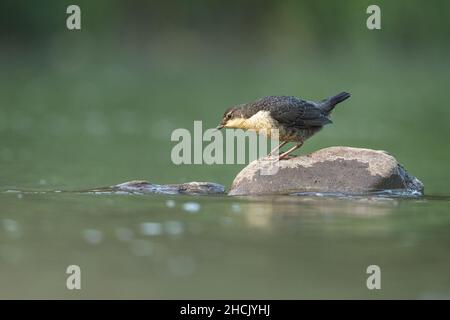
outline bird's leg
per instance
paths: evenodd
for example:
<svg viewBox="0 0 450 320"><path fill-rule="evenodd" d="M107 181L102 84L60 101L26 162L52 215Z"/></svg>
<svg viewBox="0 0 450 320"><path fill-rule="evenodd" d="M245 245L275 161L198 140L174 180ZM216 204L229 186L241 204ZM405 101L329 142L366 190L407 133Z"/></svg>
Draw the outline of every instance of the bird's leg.
<svg viewBox="0 0 450 320"><path fill-rule="evenodd" d="M283 153L279 156L279 160L281 160L285 158L291 153L302 146L303 142L299 143L298 143L294 146L285 152Z"/></svg>
<svg viewBox="0 0 450 320"><path fill-rule="evenodd" d="M271 151L270 152L268 155L268 156L272 156L274 152L278 150L289 142L285 141L283 142L276 147Z"/></svg>

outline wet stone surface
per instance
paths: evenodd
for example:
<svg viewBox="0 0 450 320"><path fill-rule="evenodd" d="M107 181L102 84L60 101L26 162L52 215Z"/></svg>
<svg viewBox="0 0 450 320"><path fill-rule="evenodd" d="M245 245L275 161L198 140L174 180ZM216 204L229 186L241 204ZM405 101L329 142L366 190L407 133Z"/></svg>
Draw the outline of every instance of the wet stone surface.
<svg viewBox="0 0 450 320"><path fill-rule="evenodd" d="M265 159L253 161L237 175L231 187L229 195L288 194L303 192L328 192L354 194L392 190L417 195L423 194L423 184L416 178L410 175L398 162L393 156L384 151L346 147L329 147L313 153L275 162Z"/></svg>
<svg viewBox="0 0 450 320"><path fill-rule="evenodd" d="M190 182L179 184L165 184L167 185L154 184L144 180L137 180L135 181L131 181L119 184L110 187L93 190L91 192L118 192L137 193L176 194L189 194L196 195L219 194L225 194L225 187L217 183L205 182Z"/></svg>

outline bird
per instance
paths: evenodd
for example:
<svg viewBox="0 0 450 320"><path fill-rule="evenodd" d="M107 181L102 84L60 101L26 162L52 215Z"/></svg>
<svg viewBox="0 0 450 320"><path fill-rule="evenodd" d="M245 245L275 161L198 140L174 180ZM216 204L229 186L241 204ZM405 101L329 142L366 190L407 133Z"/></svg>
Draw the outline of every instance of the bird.
<svg viewBox="0 0 450 320"><path fill-rule="evenodd" d="M271 155L289 142L295 142L294 146L279 155L279 160L288 158L291 153L302 146L305 141L323 128L326 124L331 124L330 115L336 105L349 98L351 94L346 92L342 92L338 94L317 102L305 100L292 96L270 96L264 97L253 102L235 105L226 110L219 125L216 129L229 128L248 130L253 130L258 132L262 131L270 137L271 130L275 129L278 130L278 138L281 143L268 154Z"/></svg>

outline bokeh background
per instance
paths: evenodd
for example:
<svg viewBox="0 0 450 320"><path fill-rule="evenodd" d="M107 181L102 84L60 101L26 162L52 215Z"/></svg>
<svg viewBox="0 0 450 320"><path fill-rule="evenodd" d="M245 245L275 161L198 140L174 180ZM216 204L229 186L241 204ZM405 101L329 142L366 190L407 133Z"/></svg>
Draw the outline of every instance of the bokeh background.
<svg viewBox="0 0 450 320"><path fill-rule="evenodd" d="M345 145L387 150L424 182L428 193L448 193L450 151L448 147L450 106L447 92L450 78L448 52L450 3L436 0L431 6L421 1L377 1L382 9L382 29L373 31L366 29L366 9L371 1L342 1L329 1L153 1L77 1L82 10L82 31L69 31L66 27L66 9L71 1L2 1L0 13L0 184L2 188L40 188L45 180L45 188L74 188L113 184L136 178L162 183L184 182L188 180L208 180L229 185L240 166L202 165L176 166L171 163L170 152L175 143L170 142L170 133L177 128L193 129L193 120L202 120L205 128L216 126L224 110L231 105L250 101L266 95L294 95L308 99L321 99L344 90L353 93L352 99L335 109L334 123L308 142L302 152L309 152L326 146Z"/></svg>
<svg viewBox="0 0 450 320"><path fill-rule="evenodd" d="M173 298L450 298L448 245L450 225L448 207L450 188L450 124L450 47L450 2L409 0L285 1L145 1L23 1L1 0L0 11L0 298L101 297ZM210 181L229 186L242 165L173 165L170 158L172 131L178 127L192 130L194 120L202 120L204 128L216 127L226 107L269 95L293 95L314 101L344 91L351 92L353 97L335 109L333 123L307 142L301 153L336 145L382 149L391 153L414 175L423 180L428 197L416 199L331 199L303 197L243 199L224 197L183 197L29 193L23 191L82 190L143 178L155 183ZM366 266L379 263L383 272L383 290L374 293L365 288ZM65 289L65 268L70 264L80 264L83 276L81 293ZM66 29L66 7L72 3L81 6L81 31L71 31ZM371 3L381 6L382 30L366 29L366 9Z"/></svg>

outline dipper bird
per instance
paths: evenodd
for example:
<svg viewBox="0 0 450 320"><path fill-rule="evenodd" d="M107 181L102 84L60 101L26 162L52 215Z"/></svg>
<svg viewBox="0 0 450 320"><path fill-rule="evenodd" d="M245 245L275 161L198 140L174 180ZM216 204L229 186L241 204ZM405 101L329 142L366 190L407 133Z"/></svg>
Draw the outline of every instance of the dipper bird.
<svg viewBox="0 0 450 320"><path fill-rule="evenodd" d="M304 141L319 131L324 125L332 123L329 117L331 112L337 104L349 98L352 94L344 92L317 102L304 100L291 96L270 96L262 98L254 102L233 106L226 110L224 114L221 122L217 129L228 128L232 128L248 130L263 131L270 137L270 129L278 129L279 140L283 142L269 154L271 154L289 142L296 142L295 146L278 156L280 160L287 157L293 151L301 147Z"/></svg>

